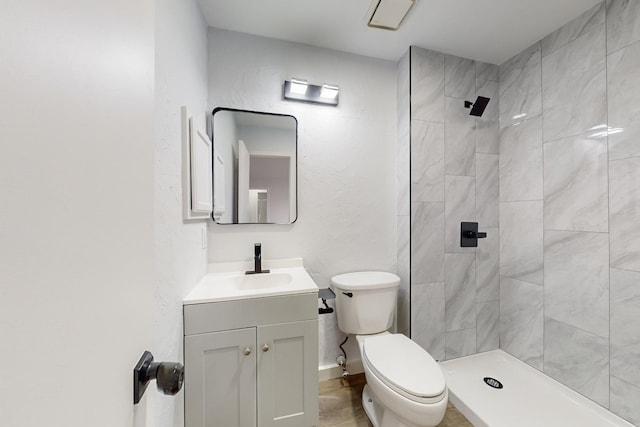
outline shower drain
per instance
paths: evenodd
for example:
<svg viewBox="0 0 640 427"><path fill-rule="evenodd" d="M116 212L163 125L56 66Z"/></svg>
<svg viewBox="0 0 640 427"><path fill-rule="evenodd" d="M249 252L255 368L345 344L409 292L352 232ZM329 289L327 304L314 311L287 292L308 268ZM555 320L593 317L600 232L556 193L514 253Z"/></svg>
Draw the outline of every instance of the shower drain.
<svg viewBox="0 0 640 427"><path fill-rule="evenodd" d="M503 387L502 383L498 380L490 377L484 377L484 382L491 387L497 389L502 389Z"/></svg>

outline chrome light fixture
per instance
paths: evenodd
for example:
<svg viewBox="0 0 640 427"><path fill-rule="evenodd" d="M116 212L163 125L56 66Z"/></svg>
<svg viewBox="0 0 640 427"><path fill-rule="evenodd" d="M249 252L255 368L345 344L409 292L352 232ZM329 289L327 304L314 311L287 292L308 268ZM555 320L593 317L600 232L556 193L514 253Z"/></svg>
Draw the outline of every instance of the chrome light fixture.
<svg viewBox="0 0 640 427"><path fill-rule="evenodd" d="M293 78L289 82L289 80L284 81L283 90L283 97L285 100L302 102L326 105L337 106L339 102L339 90L338 86L329 84L317 85L310 84L305 80Z"/></svg>

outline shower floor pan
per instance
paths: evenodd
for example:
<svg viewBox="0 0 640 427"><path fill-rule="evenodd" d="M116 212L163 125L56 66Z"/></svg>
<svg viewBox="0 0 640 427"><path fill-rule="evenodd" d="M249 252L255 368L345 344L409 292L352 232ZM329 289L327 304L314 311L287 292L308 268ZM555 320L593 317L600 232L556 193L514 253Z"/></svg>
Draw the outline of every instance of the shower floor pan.
<svg viewBox="0 0 640 427"><path fill-rule="evenodd" d="M630 423L615 415L597 404L501 350L494 350L488 352L442 362L441 364L449 391L449 399L468 420L476 427L566 427L570 426L591 427L634 427Z"/></svg>

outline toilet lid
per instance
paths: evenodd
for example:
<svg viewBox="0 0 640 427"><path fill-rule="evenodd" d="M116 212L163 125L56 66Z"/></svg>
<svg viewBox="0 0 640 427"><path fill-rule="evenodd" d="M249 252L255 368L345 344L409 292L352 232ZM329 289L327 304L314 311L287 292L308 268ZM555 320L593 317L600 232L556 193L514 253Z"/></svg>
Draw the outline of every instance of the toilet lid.
<svg viewBox="0 0 640 427"><path fill-rule="evenodd" d="M370 338L364 341L363 352L372 371L384 382L392 388L398 389L410 395L422 398L437 397L445 392L445 381L441 368L430 354L406 336L401 334L390 334Z"/></svg>
<svg viewBox="0 0 640 427"><path fill-rule="evenodd" d="M363 272L355 272L342 274L332 277L331 280L332 285L342 290L351 291L355 291L392 288L398 287L401 279L396 275L392 273L377 271L365 271Z"/></svg>

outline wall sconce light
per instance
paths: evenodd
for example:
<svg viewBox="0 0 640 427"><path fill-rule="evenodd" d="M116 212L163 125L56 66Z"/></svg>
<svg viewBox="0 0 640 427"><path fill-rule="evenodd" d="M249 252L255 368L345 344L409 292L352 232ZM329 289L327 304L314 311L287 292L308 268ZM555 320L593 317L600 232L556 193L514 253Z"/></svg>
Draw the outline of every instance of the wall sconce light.
<svg viewBox="0 0 640 427"><path fill-rule="evenodd" d="M285 100L304 102L311 103L334 106L337 106L339 101L339 90L338 86L326 84L321 85L314 85L310 84L305 80L293 78L289 81L284 81L283 90L283 96Z"/></svg>

